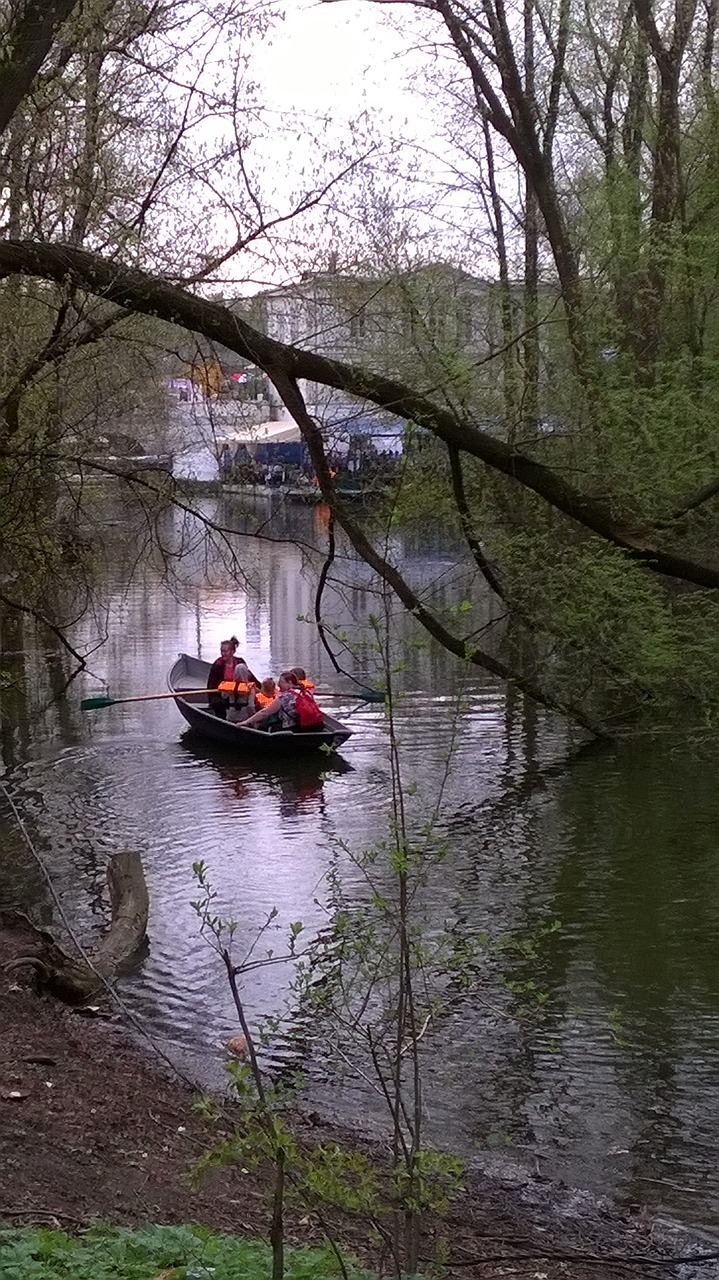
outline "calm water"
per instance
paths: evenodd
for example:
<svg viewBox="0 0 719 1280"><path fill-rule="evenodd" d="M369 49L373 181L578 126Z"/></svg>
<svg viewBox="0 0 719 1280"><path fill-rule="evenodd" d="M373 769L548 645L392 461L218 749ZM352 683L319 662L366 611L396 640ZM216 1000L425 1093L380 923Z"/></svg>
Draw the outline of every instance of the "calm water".
<svg viewBox="0 0 719 1280"><path fill-rule="evenodd" d="M559 721L529 709L482 675L462 676L453 660L422 643L405 616L392 621L402 692L397 714L404 777L417 786L410 819L419 824L443 787L440 826L450 853L425 890L431 922L457 920L468 934L486 932L494 943L476 988L425 1038L424 1061L428 1128L435 1139L505 1168L515 1162L582 1189L664 1209L679 1219L712 1226L719 1206L719 807L716 754L643 745L584 752ZM192 544L170 587L147 561L132 514L99 497L108 540L101 608L72 631L79 649L104 628L108 641L57 703L70 664L62 652L40 650L33 635L4 626L4 668L18 681L2 702L3 778L53 876L61 896L87 939L105 918L104 869L108 855L123 847L141 849L151 894L150 951L138 970L122 981L123 998L168 1052L201 1079L221 1080L222 1043L236 1026L217 958L201 940L193 910L192 861L206 861L223 911L238 921L238 941L248 943L273 906L280 926L301 918L308 938L326 922L327 870L335 868L351 901L366 891L342 844L367 848L385 834L390 788L384 707L355 705L347 681L333 673L304 614L311 614L316 570L309 547L325 535L317 513L283 511L263 529L269 540L241 545L239 583L188 526ZM253 669L267 673L301 660L322 687L347 692L331 704L356 730L339 763L324 770L234 762L190 742L172 701L130 704L82 715L78 700L107 682L114 695L163 691L170 664L180 649L215 657L219 640L233 629ZM359 644L356 664L375 675L370 614L382 608L361 565L342 558L327 614ZM416 583L444 607L466 598L467 586L451 545L434 533L393 546ZM53 918L46 891L4 803L0 803L0 905L30 902L43 919ZM361 1084L329 1082L308 1036L312 1103L350 1117L380 1114ZM279 966L255 973L245 992L253 1018L287 1008L287 972ZM277 1060L299 1052L291 1021L275 1047ZM164 535L168 556L176 552L181 530L170 520ZM479 623L490 618L488 602L478 600ZM228 521L238 512L227 507L209 511ZM527 959L517 940L531 941L534 955ZM306 550L283 540L299 532Z"/></svg>

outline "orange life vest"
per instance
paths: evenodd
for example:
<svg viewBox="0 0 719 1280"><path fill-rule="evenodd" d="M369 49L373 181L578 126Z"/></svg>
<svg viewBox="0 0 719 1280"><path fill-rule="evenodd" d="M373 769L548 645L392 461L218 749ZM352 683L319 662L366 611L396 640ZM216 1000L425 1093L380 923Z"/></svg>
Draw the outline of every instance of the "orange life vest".
<svg viewBox="0 0 719 1280"><path fill-rule="evenodd" d="M247 683L240 681L222 681L218 687L221 692L233 694L248 695L256 686L252 683Z"/></svg>
<svg viewBox="0 0 719 1280"><path fill-rule="evenodd" d="M277 695L266 695L260 691L255 693L255 702L259 708L263 708L271 704Z"/></svg>
<svg viewBox="0 0 719 1280"><path fill-rule="evenodd" d="M314 693L315 686L313 681L309 679L303 679L298 682L300 687L310 693Z"/></svg>

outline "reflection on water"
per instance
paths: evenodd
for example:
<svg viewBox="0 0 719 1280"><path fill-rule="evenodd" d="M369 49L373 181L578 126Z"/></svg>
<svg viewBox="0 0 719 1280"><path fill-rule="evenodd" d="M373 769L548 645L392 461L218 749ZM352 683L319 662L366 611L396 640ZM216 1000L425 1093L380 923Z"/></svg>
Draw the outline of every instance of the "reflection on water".
<svg viewBox="0 0 719 1280"><path fill-rule="evenodd" d="M411 620L399 615L393 625L404 658L397 721L406 780L418 783L417 822L445 786L441 824L451 852L428 888L434 920L453 919L496 940L480 983L424 1043L429 1133L469 1154L497 1150L553 1177L709 1224L719 1205L719 1176L713 1156L719 1141L719 877L717 759L642 745L577 754L564 729L475 673L469 678L413 631ZM93 658L94 673L53 706L67 665L58 650L33 648L14 622L2 632L4 667L15 683L2 702L4 779L53 875L62 900L89 938L106 916L104 865L112 851L129 846L142 852L151 894L150 950L138 971L122 982L123 996L156 1036L207 1079L221 1079L219 1045L236 1027L218 960L198 936L192 863L203 859L218 895L218 910L237 920L238 946L247 945L275 906L278 946L290 921L302 919L308 937L326 924L327 869L338 868L350 898L367 891L341 846L368 847L384 835L390 788L384 708L353 703L350 684L334 673L304 617L311 612L315 577L309 547L318 532L313 513L282 512L272 536L301 532L306 548L271 540L243 548L244 583L232 582L220 563L208 575L200 540L170 590L150 565L128 586L133 550L121 520L102 586L108 642ZM191 739L171 701L120 705L81 716L78 700L106 680L114 695L162 691L166 672L179 649L214 657L221 636L234 629L252 666L263 673L300 660L324 687L346 692L331 707L355 729L340 759L298 763L238 760ZM367 614L377 606L364 569L347 555L328 607L337 626L362 637L361 675L377 676ZM5 808L0 845L0 906L20 901L51 919L46 888ZM425 545L393 549L435 602L464 599L468 584L446 541L427 539ZM288 1001L288 973L281 965L252 974L245 993L252 1017L283 1011ZM350 1116L367 1114L374 1104L359 1085L327 1086L318 1072L313 1096ZM80 647L92 635L98 619L85 619L72 637ZM275 1052L296 1052L289 1038Z"/></svg>

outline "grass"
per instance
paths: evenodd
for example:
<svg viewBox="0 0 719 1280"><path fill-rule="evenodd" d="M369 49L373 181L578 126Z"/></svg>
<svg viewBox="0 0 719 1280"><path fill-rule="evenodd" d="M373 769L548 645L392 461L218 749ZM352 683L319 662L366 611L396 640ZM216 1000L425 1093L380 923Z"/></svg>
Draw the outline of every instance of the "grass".
<svg viewBox="0 0 719 1280"><path fill-rule="evenodd" d="M270 1249L261 1242L220 1235L200 1227L182 1226L149 1226L138 1230L102 1228L71 1236L62 1231L41 1228L0 1230L0 1280L160 1280L254 1280L267 1280L272 1270ZM286 1250L286 1280L320 1280L339 1275L337 1260L329 1248L295 1248ZM349 1266L348 1272L352 1280L368 1280L367 1274Z"/></svg>

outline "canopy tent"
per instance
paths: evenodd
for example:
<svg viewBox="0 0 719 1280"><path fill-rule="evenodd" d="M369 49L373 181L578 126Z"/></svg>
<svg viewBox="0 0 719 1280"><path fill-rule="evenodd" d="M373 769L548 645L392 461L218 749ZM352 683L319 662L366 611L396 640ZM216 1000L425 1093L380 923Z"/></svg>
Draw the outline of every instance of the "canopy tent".
<svg viewBox="0 0 719 1280"><path fill-rule="evenodd" d="M294 423L280 422L269 422L261 424L248 425L222 436L218 437L217 442L221 445L227 444L236 448L244 445L253 457L258 445L296 443L301 443L302 437L299 429Z"/></svg>
<svg viewBox="0 0 719 1280"><path fill-rule="evenodd" d="M358 471L381 456L396 458L402 454L404 447L405 422L393 416L359 411L350 406L333 406L331 411L318 415L326 444L338 465L346 465L350 471ZM235 463L245 459L261 465L280 463L309 468L309 459L300 430L294 422L287 418L279 421L240 425L237 429L217 437L217 445L234 453Z"/></svg>
<svg viewBox="0 0 719 1280"><path fill-rule="evenodd" d="M248 425L218 438L218 444L234 450L236 461L243 451L254 462L261 464L286 463L302 465L304 454L301 432L296 424L285 421Z"/></svg>
<svg viewBox="0 0 719 1280"><path fill-rule="evenodd" d="M333 406L325 411L322 423L325 437L336 452L346 453L352 444L356 446L359 441L366 441L378 452L388 453L397 456L403 452L406 424L402 419L378 412L374 413L346 407Z"/></svg>

